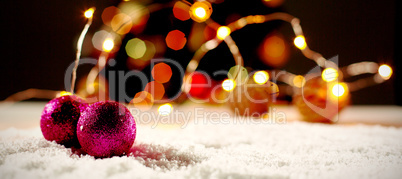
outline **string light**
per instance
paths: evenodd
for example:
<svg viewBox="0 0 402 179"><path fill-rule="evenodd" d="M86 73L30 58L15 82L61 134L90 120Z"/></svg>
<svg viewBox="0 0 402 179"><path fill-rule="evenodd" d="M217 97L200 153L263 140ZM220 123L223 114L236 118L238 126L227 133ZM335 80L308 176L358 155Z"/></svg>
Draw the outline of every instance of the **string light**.
<svg viewBox="0 0 402 179"><path fill-rule="evenodd" d="M109 38L107 38L104 42L102 48L103 46L103 51L108 52L110 52L114 47L114 43L113 39Z"/></svg>
<svg viewBox="0 0 402 179"><path fill-rule="evenodd" d="M249 24L262 23L277 20L281 20L290 23L296 36L295 41L295 45L302 50L303 55L307 58L312 60L316 62L318 66L325 66L326 59L320 54L308 48L306 43L300 23L299 19L291 15L286 13L279 12L266 15L252 15L240 18L224 27L230 27L230 32L223 33L226 31L222 31L222 35L217 32L217 37L219 40L223 40L227 43L235 59L236 65L242 65L243 63L241 55L237 51L232 49L238 49L234 41L230 39L230 33L243 28L244 27ZM211 50L217 47L221 41L213 39L206 42L198 49L187 67L186 72L191 73L195 71L198 66L199 62L206 53ZM211 20L211 24L217 24ZM232 43L230 45L228 43Z"/></svg>
<svg viewBox="0 0 402 179"><path fill-rule="evenodd" d="M196 2L191 6L189 10L190 16L190 18L197 22L203 22L207 20L210 16L212 13L212 7L210 3L206 1L200 1Z"/></svg>
<svg viewBox="0 0 402 179"><path fill-rule="evenodd" d="M94 12L94 8L92 8L88 9L88 10L84 12L84 16L87 18L92 18Z"/></svg>
<svg viewBox="0 0 402 179"><path fill-rule="evenodd" d="M294 40L294 43L296 47L302 50L304 50L307 46L305 39L306 38L302 35L297 36Z"/></svg>
<svg viewBox="0 0 402 179"><path fill-rule="evenodd" d="M217 38L221 40L225 39L226 37L230 35L231 31L232 30L228 27L226 26L222 26L218 28L217 33Z"/></svg>
<svg viewBox="0 0 402 179"><path fill-rule="evenodd" d="M257 15L244 17L226 26L219 27L216 35L217 39L224 40L228 45L238 65L241 58L238 48L234 42L230 37L230 32L240 29L248 24L257 23L262 23L274 20L282 20L290 23L296 36L294 43L296 47L302 50L304 56L317 62L317 64L321 66L326 59L322 57L319 53L313 51L307 48L307 44L302 32L299 20L291 15L284 13L274 13L267 15ZM203 22L210 18L212 11L210 3L206 1L199 1L190 6L189 13L190 17L197 22ZM201 51L196 50L198 52L190 62L193 66L190 69L195 70L198 65L197 59L199 61L206 52L217 47L221 41L214 39L209 41L208 41L200 47ZM76 64L78 64L83 39L92 21L92 19L95 9L91 8L84 12L84 16L88 18L88 22L84 28L83 32L82 32L77 44L77 57ZM323 71L322 76L323 80L330 82L336 80L339 76L338 71L332 68L327 68ZM349 87L345 83L338 83L332 89L332 93L336 96L344 96ZM268 72L263 71L255 73L253 77L255 82L258 84L263 84L267 82L269 78ZM387 65L381 65L378 69L378 73L382 78L386 80L390 78L392 74L392 69ZM222 84L222 88L226 91L231 91L236 87L236 82L232 79L227 79ZM104 41L102 48L104 52L110 52L114 47L114 39L109 38ZM300 75L293 75L291 79L293 79L293 86L300 87L304 85L305 81L304 77ZM123 29L130 29L132 28L123 28L120 26L114 31L123 35L128 32L119 32ZM71 92L75 91L74 90L75 72L77 68L74 68ZM144 55L146 48L144 46L145 50L139 51L140 56ZM172 112L171 104L164 104L171 107L170 108ZM266 79L260 75L267 75ZM71 94L70 92L66 92L63 94ZM126 18L120 18L124 20ZM237 76L238 74L233 75ZM161 108L163 105L158 108Z"/></svg>
<svg viewBox="0 0 402 179"><path fill-rule="evenodd" d="M338 74L339 75L337 70L333 68L327 68L323 70L322 75L322 79L327 82L330 82L336 80L338 78Z"/></svg>
<svg viewBox="0 0 402 179"><path fill-rule="evenodd" d="M222 88L226 91L228 92L233 91L236 86L236 82L234 80L230 79L227 79L223 81L222 84Z"/></svg>
<svg viewBox="0 0 402 179"><path fill-rule="evenodd" d="M348 88L346 83L342 82L343 83L335 83L337 84L333 85L332 90L331 90L333 95L336 97L340 98L346 96L347 94L347 92Z"/></svg>
<svg viewBox="0 0 402 179"><path fill-rule="evenodd" d="M194 12L197 17L204 19L206 16L206 10L204 8L200 7L199 7L195 9Z"/></svg>
<svg viewBox="0 0 402 179"><path fill-rule="evenodd" d="M88 31L89 28L92 23L92 17L95 10L94 8L91 8L84 12L84 15L88 20L81 33L78 39L77 44L77 49L75 63L74 67L72 71L72 76L70 93L74 93L75 84L76 78L76 73L81 55L81 52L83 43L85 36Z"/></svg>
<svg viewBox="0 0 402 179"><path fill-rule="evenodd" d="M378 72L380 76L384 79L386 79L386 80L390 78L393 72L391 67L385 64L381 65L378 69Z"/></svg>
<svg viewBox="0 0 402 179"><path fill-rule="evenodd" d="M269 74L265 71L259 71L255 73L254 72L253 78L256 83L261 85L266 83L269 79Z"/></svg>

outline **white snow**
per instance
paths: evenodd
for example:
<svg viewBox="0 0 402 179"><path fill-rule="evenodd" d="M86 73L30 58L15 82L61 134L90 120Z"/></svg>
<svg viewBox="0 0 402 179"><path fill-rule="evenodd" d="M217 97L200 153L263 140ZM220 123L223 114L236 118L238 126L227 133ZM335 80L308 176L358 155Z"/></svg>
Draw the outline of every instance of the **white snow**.
<svg viewBox="0 0 402 179"><path fill-rule="evenodd" d="M129 156L97 159L87 155L78 156L69 149L44 139L38 126L33 128L23 129L10 128L0 131L0 178L171 178L402 178L402 128L390 127L385 127L377 125L333 125L315 124L300 122L288 122L284 124L261 123L227 124L197 123L189 122L186 127L175 125L160 125L155 128L151 125L139 124L136 141Z"/></svg>
<svg viewBox="0 0 402 179"><path fill-rule="evenodd" d="M42 136L39 127L29 131L10 129L0 132L0 173L3 178L93 178L97 177L104 178L193 177L198 178L209 177L218 178L235 177L314 178L338 178L342 177L363 178L400 178L402 174L402 129L389 127L359 125L355 126L337 126L294 122L289 124L277 125L194 125L183 128L155 129L139 126L137 139L133 147L131 157L116 157L105 159L95 159L90 156L80 156L72 154L71 150L57 144L45 140Z"/></svg>

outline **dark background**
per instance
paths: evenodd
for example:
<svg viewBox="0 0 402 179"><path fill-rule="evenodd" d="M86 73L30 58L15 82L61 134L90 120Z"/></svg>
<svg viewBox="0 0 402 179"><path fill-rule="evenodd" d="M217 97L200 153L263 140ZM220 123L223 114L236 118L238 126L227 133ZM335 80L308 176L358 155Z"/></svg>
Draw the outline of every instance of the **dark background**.
<svg viewBox="0 0 402 179"><path fill-rule="evenodd" d="M210 18L223 25L230 14L236 13L243 16L257 14L265 14L277 11L287 12L299 18L305 35L310 48L320 53L328 59L338 54L340 66L345 66L349 64L361 61L371 61L390 64L394 69L394 76L388 81L382 84L366 88L352 93L352 100L354 104L402 104L401 96L396 92L401 91L400 62L393 59L400 59L396 49L397 28L397 19L396 2L388 0L382 1L339 0L335 1L309 0L300 1L288 0L279 8L271 9L262 5L260 0L238 1L225 0L227 1L213 6L214 12ZM52 1L48 0L36 1L19 0L21 1L1 1L1 9L2 37L1 42L3 48L0 69L0 100L4 99L10 95L29 88L64 90L64 73L66 69L75 59L75 43L86 21L82 14L87 8L95 6L97 10L94 15L94 22L88 33L94 33L103 25L100 16L103 9L111 5L118 5L120 1L102 0L68 0ZM252 25L232 34L245 60L245 64L256 69L270 69L256 59L255 50L265 35L274 30L281 32L291 44L294 37L289 24L277 22L260 25ZM174 19L171 14L171 9L167 9L151 15L148 25L144 33L167 35L170 30L179 29L188 36L191 26L191 20L183 22ZM229 68L234 65L231 55L225 45L221 44L218 48L210 52L201 62L199 69L210 73L216 70ZM299 74L303 74L314 67L314 63L305 58L296 48L292 47L289 63L283 69ZM193 53L183 50L179 51L167 50L165 56L176 60L184 66L191 58ZM125 58L122 48L116 55L116 60L123 65ZM91 67L80 67L78 72L79 76L85 75ZM131 95L142 89L131 82ZM127 35L131 38L135 35Z"/></svg>

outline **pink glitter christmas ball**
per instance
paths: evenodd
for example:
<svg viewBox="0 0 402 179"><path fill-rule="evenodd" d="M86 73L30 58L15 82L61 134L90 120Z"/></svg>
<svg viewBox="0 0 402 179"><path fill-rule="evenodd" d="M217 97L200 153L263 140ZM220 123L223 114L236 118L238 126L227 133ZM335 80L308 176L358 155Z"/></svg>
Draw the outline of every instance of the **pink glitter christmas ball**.
<svg viewBox="0 0 402 179"><path fill-rule="evenodd" d="M83 150L92 156L99 157L103 157L120 156L128 152L134 142L136 134L136 124L133 117L127 108L123 105L117 102L107 101L101 101L91 105L82 113L77 126L77 136Z"/></svg>
<svg viewBox="0 0 402 179"><path fill-rule="evenodd" d="M48 103L46 104L41 117L40 125L42 133L45 139L51 141L55 141L56 143L65 145L67 147L73 146L78 147L80 146L77 137L76 132L76 128L81 112L85 110L88 106L85 101L76 96L72 95L63 96L53 99Z"/></svg>

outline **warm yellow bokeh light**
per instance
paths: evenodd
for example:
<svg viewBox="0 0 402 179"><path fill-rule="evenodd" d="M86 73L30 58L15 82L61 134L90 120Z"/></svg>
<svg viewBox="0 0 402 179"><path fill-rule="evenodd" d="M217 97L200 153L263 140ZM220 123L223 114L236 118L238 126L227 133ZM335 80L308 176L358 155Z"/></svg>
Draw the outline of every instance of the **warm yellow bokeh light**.
<svg viewBox="0 0 402 179"><path fill-rule="evenodd" d="M114 41L112 39L108 38L104 41L102 48L103 46L103 51L108 52L110 52L114 47Z"/></svg>
<svg viewBox="0 0 402 179"><path fill-rule="evenodd" d="M128 41L125 48L126 50L127 55L134 59L138 59L143 57L147 49L146 45L144 41L138 38L135 38Z"/></svg>
<svg viewBox="0 0 402 179"><path fill-rule="evenodd" d="M222 88L226 91L228 92L233 91L236 86L236 82L234 80L230 79L227 79L223 81L222 84Z"/></svg>
<svg viewBox="0 0 402 179"><path fill-rule="evenodd" d="M159 115L164 116L168 116L173 110L173 106L169 103L165 103L167 104L164 104L160 106L159 105L158 111Z"/></svg>
<svg viewBox="0 0 402 179"><path fill-rule="evenodd" d="M347 95L347 92L348 88L346 84L347 83L339 83L335 84L332 88L332 94L337 97L341 97Z"/></svg>
<svg viewBox="0 0 402 179"><path fill-rule="evenodd" d="M88 10L84 12L84 16L87 18L91 18L92 17L94 12L94 8L92 8L88 9Z"/></svg>
<svg viewBox="0 0 402 179"><path fill-rule="evenodd" d="M203 7L199 7L195 9L194 14L196 16L201 19L204 19L206 16L206 11Z"/></svg>
<svg viewBox="0 0 402 179"><path fill-rule="evenodd" d="M339 75L337 70L333 68L325 68L327 69L323 70L322 75L322 79L327 82L329 82L333 81L337 79Z"/></svg>
<svg viewBox="0 0 402 179"><path fill-rule="evenodd" d="M212 12L212 8L211 4L207 1L197 1L189 8L189 12L190 18L197 22L203 22L205 21L211 16Z"/></svg>
<svg viewBox="0 0 402 179"><path fill-rule="evenodd" d="M296 47L302 50L304 50L307 46L305 39L306 38L302 35L297 36L294 40L294 43Z"/></svg>
<svg viewBox="0 0 402 179"><path fill-rule="evenodd" d="M259 71L255 73L254 72L253 78L256 83L261 85L266 83L269 79L269 74L265 71Z"/></svg>
<svg viewBox="0 0 402 179"><path fill-rule="evenodd" d="M391 67L385 64L381 65L378 69L378 72L380 76L384 79L389 79L391 76L393 72Z"/></svg>
<svg viewBox="0 0 402 179"><path fill-rule="evenodd" d="M72 95L72 93L65 91L61 91L59 94L59 96L65 96Z"/></svg>
<svg viewBox="0 0 402 179"><path fill-rule="evenodd" d="M294 77L293 80L293 85L296 87L300 88L304 86L305 82L306 82L304 77L300 75L298 75Z"/></svg>
<svg viewBox="0 0 402 179"><path fill-rule="evenodd" d="M242 66L237 65L230 68L227 75L229 79L235 80L237 86L238 85L242 85L247 82L249 76L248 72L246 68Z"/></svg>
<svg viewBox="0 0 402 179"><path fill-rule="evenodd" d="M230 35L231 31L232 30L228 27L226 26L222 26L218 28L217 33L217 37L222 40L226 38L226 37Z"/></svg>

